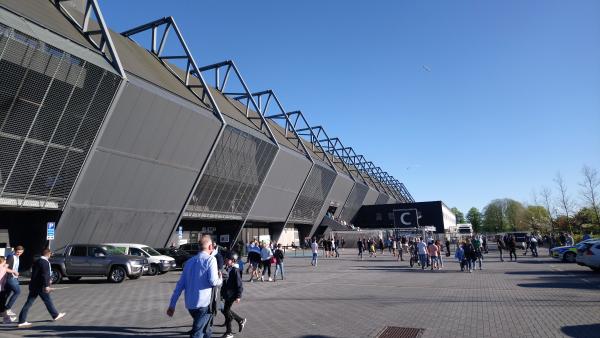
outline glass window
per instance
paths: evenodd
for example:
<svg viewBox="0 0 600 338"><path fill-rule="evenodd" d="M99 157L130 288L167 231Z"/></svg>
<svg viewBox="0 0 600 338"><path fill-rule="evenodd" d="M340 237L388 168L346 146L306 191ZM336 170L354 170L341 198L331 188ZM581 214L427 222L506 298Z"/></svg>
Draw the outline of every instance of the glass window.
<svg viewBox="0 0 600 338"><path fill-rule="evenodd" d="M87 256L87 248L83 246L74 246L76 247L72 247L70 255L76 257L83 257Z"/></svg>
<svg viewBox="0 0 600 338"><path fill-rule="evenodd" d="M106 256L106 252L100 247L88 247L88 256L93 257L98 257L98 255L102 256Z"/></svg>
<svg viewBox="0 0 600 338"><path fill-rule="evenodd" d="M137 248L130 248L129 253L131 255L144 257L146 256L143 251Z"/></svg>
<svg viewBox="0 0 600 338"><path fill-rule="evenodd" d="M150 247L142 247L141 249L147 253L152 256L158 256L162 254L158 252L154 249Z"/></svg>

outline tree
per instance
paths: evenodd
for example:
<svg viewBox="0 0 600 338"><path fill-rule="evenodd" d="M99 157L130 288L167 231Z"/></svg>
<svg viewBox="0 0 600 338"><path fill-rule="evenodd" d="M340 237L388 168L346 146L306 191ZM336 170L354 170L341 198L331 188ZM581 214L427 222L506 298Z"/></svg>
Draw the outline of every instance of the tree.
<svg viewBox="0 0 600 338"><path fill-rule="evenodd" d="M511 199L506 199L505 219L507 220L510 230L515 231L520 230L518 231L528 230L529 228L527 221L528 218L527 211L523 205L519 202Z"/></svg>
<svg viewBox="0 0 600 338"><path fill-rule="evenodd" d="M483 222L482 221L482 214L477 208L473 207L469 209L469 210L466 217L467 221L472 225L474 231L478 233L480 233L482 229Z"/></svg>
<svg viewBox="0 0 600 338"><path fill-rule="evenodd" d="M573 206L573 202L568 194L566 184L560 172L558 172L554 180L557 186L559 194L558 200L561 211L566 218L568 224L570 224L570 215L572 215Z"/></svg>
<svg viewBox="0 0 600 338"><path fill-rule="evenodd" d="M455 215L456 217L456 222L460 224L461 223L465 223L465 220L464 215L458 208L455 207L451 208L451 210Z"/></svg>
<svg viewBox="0 0 600 338"><path fill-rule="evenodd" d="M519 202L508 198L492 200L484 209L483 214L483 231L488 232L518 231L531 230L530 217L526 208Z"/></svg>
<svg viewBox="0 0 600 338"><path fill-rule="evenodd" d="M579 184L583 189L581 192L582 195L587 207L594 213L596 222L595 224L600 224L600 208L599 204L600 194L600 178L596 169L584 165L582 169L582 174L584 178L583 182Z"/></svg>
<svg viewBox="0 0 600 338"><path fill-rule="evenodd" d="M527 216L526 221L531 229L540 232L545 232L551 230L551 217L549 213L545 207L537 205L531 205L527 207Z"/></svg>
<svg viewBox="0 0 600 338"><path fill-rule="evenodd" d="M547 211L548 212L551 230L554 231L555 219L556 218L552 215L556 215L556 209L553 204L552 201L552 193L550 188L546 187L544 187L541 192L540 195L541 196L543 205Z"/></svg>
<svg viewBox="0 0 600 338"><path fill-rule="evenodd" d="M483 210L483 223L482 230L485 232L496 233L504 231L505 223L504 216L505 204L506 204L505 200L497 199L490 202Z"/></svg>

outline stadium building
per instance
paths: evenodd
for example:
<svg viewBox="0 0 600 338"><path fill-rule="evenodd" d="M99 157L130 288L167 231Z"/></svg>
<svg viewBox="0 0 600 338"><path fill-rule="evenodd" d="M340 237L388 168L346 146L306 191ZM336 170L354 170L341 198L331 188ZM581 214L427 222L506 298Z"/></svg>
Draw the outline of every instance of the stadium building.
<svg viewBox="0 0 600 338"><path fill-rule="evenodd" d="M0 232L10 245L23 244L35 250L45 245L47 222L57 223L53 249L73 242L137 242L159 247L177 241L181 228L183 240L193 240L202 232L212 232L224 246L258 237L285 238L284 244L324 233L326 228L350 224L361 206L414 202L405 185L334 137L330 137L322 126L311 126L304 112L286 110L273 90L251 91L233 60L205 66L193 56L184 34L170 16L119 33L110 30L95 0L63 1L0 0Z"/></svg>

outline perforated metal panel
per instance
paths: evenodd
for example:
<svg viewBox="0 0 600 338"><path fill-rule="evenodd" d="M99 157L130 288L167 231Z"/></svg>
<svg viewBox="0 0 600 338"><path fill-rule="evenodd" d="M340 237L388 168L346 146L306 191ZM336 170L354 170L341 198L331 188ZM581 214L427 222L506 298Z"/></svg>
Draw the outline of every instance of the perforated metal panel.
<svg viewBox="0 0 600 338"><path fill-rule="evenodd" d="M345 221L350 222L354 217L362 205L362 203L368 192L368 187L362 184L356 183L345 204L342 211L341 210L340 218Z"/></svg>
<svg viewBox="0 0 600 338"><path fill-rule="evenodd" d="M202 218L213 218L217 217L242 219L248 213L271 164L275 157L277 150L277 146L227 125L203 176L187 208L187 216Z"/></svg>
<svg viewBox="0 0 600 338"><path fill-rule="evenodd" d="M103 121L121 80L119 76L0 23L0 204L23 207L62 208Z"/></svg>
<svg viewBox="0 0 600 338"><path fill-rule="evenodd" d="M318 215L333 184L337 174L333 171L325 168L319 165L315 165L310 173L290 216L290 221L298 223L314 223Z"/></svg>

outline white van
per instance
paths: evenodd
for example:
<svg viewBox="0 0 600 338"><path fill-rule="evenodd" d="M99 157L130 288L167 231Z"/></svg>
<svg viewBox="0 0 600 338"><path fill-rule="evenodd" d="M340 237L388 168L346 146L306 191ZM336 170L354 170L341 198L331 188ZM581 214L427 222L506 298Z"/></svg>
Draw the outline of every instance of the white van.
<svg viewBox="0 0 600 338"><path fill-rule="evenodd" d="M149 264L147 275L154 275L166 273L170 270L175 270L176 266L175 259L161 254L151 247L142 244L124 243L104 243L104 245L109 245L114 246L117 250L123 254L128 255L146 257Z"/></svg>

